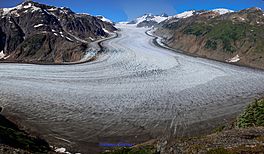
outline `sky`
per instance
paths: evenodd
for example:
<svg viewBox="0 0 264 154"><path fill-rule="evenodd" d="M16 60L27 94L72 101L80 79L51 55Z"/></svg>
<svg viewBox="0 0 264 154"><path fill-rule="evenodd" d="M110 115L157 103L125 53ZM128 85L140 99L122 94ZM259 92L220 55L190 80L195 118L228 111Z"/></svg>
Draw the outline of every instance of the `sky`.
<svg viewBox="0 0 264 154"><path fill-rule="evenodd" d="M146 13L159 14L165 13L169 15L175 15L175 14L190 10L208 10L218 8L225 8L235 10L239 10L251 7L258 7L264 9L264 0L33 0L37 2L55 6L62 7L68 7L75 12L80 13L87 13L93 15L102 15L111 20L116 22L123 21L127 21L132 20ZM15 6L24 0L0 0L0 8L11 7Z"/></svg>

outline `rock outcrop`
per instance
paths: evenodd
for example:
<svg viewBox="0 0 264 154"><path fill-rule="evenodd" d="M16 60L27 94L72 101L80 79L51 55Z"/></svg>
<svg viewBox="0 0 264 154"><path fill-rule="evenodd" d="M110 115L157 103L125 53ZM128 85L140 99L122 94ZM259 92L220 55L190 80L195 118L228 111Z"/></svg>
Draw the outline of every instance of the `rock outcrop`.
<svg viewBox="0 0 264 154"><path fill-rule="evenodd" d="M80 60L86 53L86 51L89 46L89 42L108 36L108 32L112 32L116 30L114 26L111 23L103 21L96 17L86 14L76 14L68 8L59 8L30 1L27 1L13 8L6 8L0 9L0 60L3 61L22 62L45 63L53 63L74 62Z"/></svg>

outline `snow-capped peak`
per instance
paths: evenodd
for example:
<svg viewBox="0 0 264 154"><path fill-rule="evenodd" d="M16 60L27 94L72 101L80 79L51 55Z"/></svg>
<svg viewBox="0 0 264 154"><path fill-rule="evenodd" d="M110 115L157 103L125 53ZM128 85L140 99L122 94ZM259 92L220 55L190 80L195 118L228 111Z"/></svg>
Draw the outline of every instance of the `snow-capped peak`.
<svg viewBox="0 0 264 154"><path fill-rule="evenodd" d="M193 10L189 11L186 11L176 15L173 17L180 18L187 18L193 15L194 15L195 11Z"/></svg>
<svg viewBox="0 0 264 154"><path fill-rule="evenodd" d="M29 1L25 1L27 2L24 2L14 7L8 8L2 8L2 15L13 14L17 14L17 10L26 9L32 9L33 12L42 9L40 8L35 6L33 2Z"/></svg>
<svg viewBox="0 0 264 154"><path fill-rule="evenodd" d="M139 17L136 19L132 21L133 22L131 23L138 24L145 21L153 21L159 23L167 19L168 19L167 15L163 14L164 15L153 15L150 13L144 15L140 17Z"/></svg>
<svg viewBox="0 0 264 154"><path fill-rule="evenodd" d="M217 8L219 9L214 9L211 11L219 13L221 15L228 13L234 12L235 11L223 8Z"/></svg>
<svg viewBox="0 0 264 154"><path fill-rule="evenodd" d="M190 11L186 11L181 13L174 16L172 17L181 19L183 18L187 18L192 16L196 14L203 14L205 12L209 12L207 11L201 12L199 13L199 11L192 10ZM235 12L232 10L221 8L217 8L219 9L215 9L211 10L211 11L219 13L221 15L228 13Z"/></svg>
<svg viewBox="0 0 264 154"><path fill-rule="evenodd" d="M96 17L105 22L114 23L109 19L108 19L101 15L99 15Z"/></svg>

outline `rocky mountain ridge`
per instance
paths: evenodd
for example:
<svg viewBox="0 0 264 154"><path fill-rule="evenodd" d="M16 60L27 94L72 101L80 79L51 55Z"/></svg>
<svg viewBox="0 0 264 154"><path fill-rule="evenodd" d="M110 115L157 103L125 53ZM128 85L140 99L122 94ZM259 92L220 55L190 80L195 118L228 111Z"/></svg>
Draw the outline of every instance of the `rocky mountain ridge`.
<svg viewBox="0 0 264 154"><path fill-rule="evenodd" d="M159 36L163 39L163 43L172 48L181 51L198 56L204 57L221 61L236 63L243 65L260 68L264 68L264 64L263 60L264 54L264 12L259 8L249 8L240 11L221 13L214 11L197 11L193 12L184 18L180 18L174 17L164 21L159 24L157 30L153 33Z"/></svg>
<svg viewBox="0 0 264 154"><path fill-rule="evenodd" d="M136 24L138 28L139 27L149 27L156 26L159 24L168 20L174 19L178 19L187 18L194 15L207 12L214 12L221 15L224 14L231 12L233 12L233 10L232 10L221 8L218 9L208 10L197 11L193 10L187 11L177 14L173 16L170 16L165 13L164 13L160 15L154 15L150 13L144 15L137 18L136 19L129 22L127 23L130 24Z"/></svg>
<svg viewBox="0 0 264 154"><path fill-rule="evenodd" d="M90 42L106 37L110 34L107 34L116 30L112 23L103 21L99 18L86 14L79 14L75 13L68 8L62 7L60 8L46 5L31 1L26 1L15 7L0 9L0 61L29 62L57 63L70 62L74 62L80 60L85 55Z"/></svg>

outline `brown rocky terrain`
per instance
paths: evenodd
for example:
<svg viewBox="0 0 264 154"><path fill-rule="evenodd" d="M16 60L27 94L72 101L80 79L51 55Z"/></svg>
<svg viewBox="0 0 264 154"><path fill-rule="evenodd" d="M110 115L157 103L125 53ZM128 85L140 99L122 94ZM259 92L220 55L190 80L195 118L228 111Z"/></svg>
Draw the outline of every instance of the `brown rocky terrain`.
<svg viewBox="0 0 264 154"><path fill-rule="evenodd" d="M80 60L85 54L90 42L109 36L108 32L112 32L116 30L111 23L103 21L96 17L85 14L76 14L68 8L59 8L38 3L31 1L27 1L13 8L6 8L0 9L0 60L3 61L22 62L53 63L72 62Z"/></svg>
<svg viewBox="0 0 264 154"><path fill-rule="evenodd" d="M180 19L176 18L172 18L159 24L158 28L155 32L155 34L163 38L163 42L170 47L188 53L199 56L222 61L237 63L243 65L260 68L264 69L264 16L264 12L259 8L251 8L235 12L231 12L223 14L219 14L218 12L208 11L197 11L190 17Z"/></svg>
<svg viewBox="0 0 264 154"><path fill-rule="evenodd" d="M23 130L17 125L2 115L0 113L0 153L3 154L19 154L40 153L54 153L47 142L39 137L37 137Z"/></svg>

